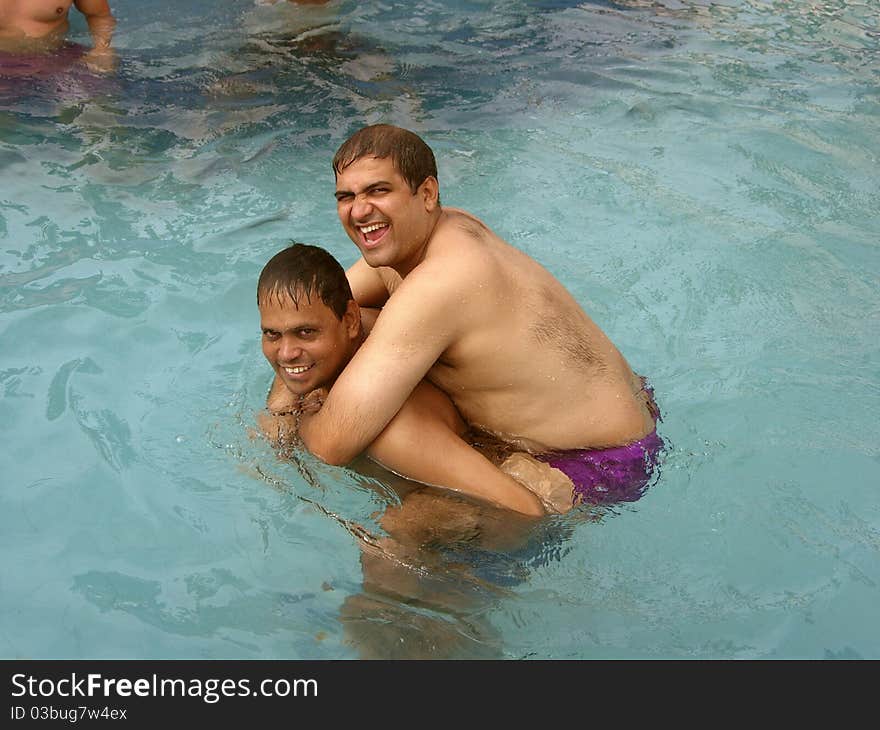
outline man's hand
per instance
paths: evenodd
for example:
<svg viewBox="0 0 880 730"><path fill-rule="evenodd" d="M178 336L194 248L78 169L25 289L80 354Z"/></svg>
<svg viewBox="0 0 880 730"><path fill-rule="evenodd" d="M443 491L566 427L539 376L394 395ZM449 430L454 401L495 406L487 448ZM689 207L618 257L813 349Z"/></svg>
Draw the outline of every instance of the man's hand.
<svg viewBox="0 0 880 730"><path fill-rule="evenodd" d="M323 405L329 393L327 388L322 387L314 390L305 395L300 397L299 404L299 414L306 416L311 416L318 412Z"/></svg>
<svg viewBox="0 0 880 730"><path fill-rule="evenodd" d="M303 413L314 413L319 409L327 392L322 389L310 393L305 396L300 396L293 393L286 387L281 379L276 375L267 397L266 410L257 415L257 422L261 431L275 447L281 447L299 444L298 434Z"/></svg>
<svg viewBox="0 0 880 730"><path fill-rule="evenodd" d="M102 74L110 73L116 70L118 59L116 52L112 48L106 47L97 47L90 50L83 55L82 60L93 73Z"/></svg>
<svg viewBox="0 0 880 730"><path fill-rule="evenodd" d="M307 418L319 411L328 393L326 388L316 389L303 396L294 395L282 385L274 385L267 399L267 410L257 415L257 422L262 432L275 447L290 445L298 442L298 434L303 418Z"/></svg>
<svg viewBox="0 0 880 730"><path fill-rule="evenodd" d="M257 416L257 423L261 431L274 447L278 448L292 443L296 435L297 428L296 415L290 412L279 415L272 412L262 411Z"/></svg>

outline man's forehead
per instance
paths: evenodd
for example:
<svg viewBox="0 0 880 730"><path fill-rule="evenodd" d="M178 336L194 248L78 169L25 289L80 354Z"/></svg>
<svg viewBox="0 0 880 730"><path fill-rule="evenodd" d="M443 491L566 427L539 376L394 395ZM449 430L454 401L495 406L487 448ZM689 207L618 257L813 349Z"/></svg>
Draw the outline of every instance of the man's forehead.
<svg viewBox="0 0 880 730"><path fill-rule="evenodd" d="M331 307L324 303L319 294L313 290L297 287L293 294L285 289L274 289L263 294L260 298L259 307L261 314L279 314L284 313L315 317L332 311Z"/></svg>
<svg viewBox="0 0 880 730"><path fill-rule="evenodd" d="M391 157L378 157L370 155L359 158L347 166L336 174L337 188L344 177L347 185L356 180L363 183L362 177L366 179L366 184L372 184L376 179L397 177L401 177Z"/></svg>

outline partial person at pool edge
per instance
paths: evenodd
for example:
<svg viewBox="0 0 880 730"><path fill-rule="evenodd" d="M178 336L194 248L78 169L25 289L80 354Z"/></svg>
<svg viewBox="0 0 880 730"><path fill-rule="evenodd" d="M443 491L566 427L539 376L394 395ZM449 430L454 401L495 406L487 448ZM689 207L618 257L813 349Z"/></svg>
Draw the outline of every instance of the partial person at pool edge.
<svg viewBox="0 0 880 730"><path fill-rule="evenodd" d="M303 414L298 431L306 447L326 463L346 464L377 437L423 378L447 394L468 426L496 437L518 451L500 467L526 485L561 471L575 483L574 501L601 502L637 499L649 480L663 443L655 430L659 414L650 386L633 372L620 352L559 281L537 262L501 239L476 217L462 210L441 207L434 154L421 138L406 129L381 124L364 127L341 145L333 159L338 217L362 257L346 272L355 298L360 306L380 309L371 333L335 382L318 412Z"/></svg>
<svg viewBox="0 0 880 730"><path fill-rule="evenodd" d="M274 255L263 268L257 285L257 302L261 317L262 351L276 374L267 401L267 411L258 418L262 431L276 444L293 439L300 414L319 406L320 400L364 341L367 335L342 266L325 249L296 243ZM545 480L536 486L539 496L503 472L461 438L467 429L447 396L428 382L420 382L391 421L364 450L369 457L391 471L420 483L443 487L506 509L533 516L546 514L541 499L546 500L546 511L561 512L571 508L571 485L565 479Z"/></svg>
<svg viewBox="0 0 880 730"><path fill-rule="evenodd" d="M116 57L111 45L111 41L116 22L107 0L4 0L0 10L0 49L9 52L53 51L61 47L69 27L69 10L72 5L85 16L92 39L92 48L83 53L82 60L93 70L103 72L111 71L115 67Z"/></svg>

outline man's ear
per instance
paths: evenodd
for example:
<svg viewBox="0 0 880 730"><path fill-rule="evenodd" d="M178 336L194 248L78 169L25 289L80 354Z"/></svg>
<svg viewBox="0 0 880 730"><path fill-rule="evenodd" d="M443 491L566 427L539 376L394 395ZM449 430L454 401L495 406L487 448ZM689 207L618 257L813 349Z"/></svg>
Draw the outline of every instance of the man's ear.
<svg viewBox="0 0 880 730"><path fill-rule="evenodd" d="M352 299L347 302L346 310L343 316L343 321L346 327L347 334L351 340L355 339L360 336L361 328L361 315L360 308L356 301Z"/></svg>
<svg viewBox="0 0 880 730"><path fill-rule="evenodd" d="M417 194L420 195L428 212L433 212L439 205L439 184L436 178L428 175L418 188Z"/></svg>

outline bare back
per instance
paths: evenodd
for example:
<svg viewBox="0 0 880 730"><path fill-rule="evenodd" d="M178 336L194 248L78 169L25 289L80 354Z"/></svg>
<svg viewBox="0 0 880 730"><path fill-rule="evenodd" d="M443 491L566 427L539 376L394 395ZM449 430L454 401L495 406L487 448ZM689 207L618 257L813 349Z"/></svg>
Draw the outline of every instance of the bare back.
<svg viewBox="0 0 880 730"><path fill-rule="evenodd" d="M528 450L595 448L632 442L649 433L654 426L639 377L635 376L621 354L560 283L540 264L499 238L478 219L459 209L444 208L421 263L403 280L391 269L378 270L392 295L419 305L417 298L429 281L436 287L438 277L461 283L459 301L448 301L449 325L453 333L449 344L427 374L429 379L449 395L467 422Z"/></svg>

